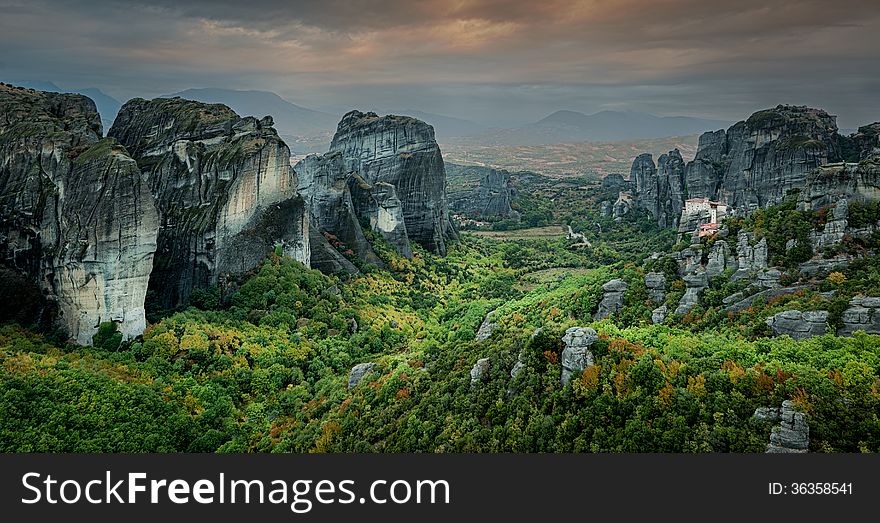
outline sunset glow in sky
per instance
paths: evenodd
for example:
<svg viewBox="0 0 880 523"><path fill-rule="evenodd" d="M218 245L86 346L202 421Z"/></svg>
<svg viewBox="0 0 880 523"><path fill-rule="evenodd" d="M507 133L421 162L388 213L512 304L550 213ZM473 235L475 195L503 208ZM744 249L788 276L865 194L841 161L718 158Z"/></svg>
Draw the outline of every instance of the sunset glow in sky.
<svg viewBox="0 0 880 523"><path fill-rule="evenodd" d="M811 104L838 115L842 128L880 119L880 10L875 0L744 0L720 2L702 0L466 1L363 0L275 1L269 0L225 1L219 0L171 1L0 0L0 80L50 80L66 88L97 87L120 99L156 96L194 87L271 90L300 105L325 109L386 107L411 108L489 122L529 121L561 108L589 112L607 108L736 120L755 110L780 103Z"/></svg>

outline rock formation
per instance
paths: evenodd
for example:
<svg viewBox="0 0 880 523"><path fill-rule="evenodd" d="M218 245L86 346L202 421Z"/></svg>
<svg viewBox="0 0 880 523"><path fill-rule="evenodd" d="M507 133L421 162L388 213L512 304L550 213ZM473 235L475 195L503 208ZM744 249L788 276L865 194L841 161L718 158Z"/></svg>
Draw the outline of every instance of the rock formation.
<svg viewBox="0 0 880 523"><path fill-rule="evenodd" d="M816 336L824 335L828 316L828 311L812 311L802 312L798 310L786 310L772 316L766 320L767 325L771 328L775 336L787 335L796 340L801 340Z"/></svg>
<svg viewBox="0 0 880 523"><path fill-rule="evenodd" d="M593 318L595 320L605 319L610 315L618 312L622 309L624 298L627 288L627 283L620 279L614 279L607 282L602 286L604 293L603 297Z"/></svg>
<svg viewBox="0 0 880 523"><path fill-rule="evenodd" d="M664 304L652 310L651 317L653 324L662 324L665 320L668 313L668 305Z"/></svg>
<svg viewBox="0 0 880 523"><path fill-rule="evenodd" d="M768 266L768 251L766 238L763 238L755 244L754 239L754 234L740 230L737 237L737 270L731 279L737 280L751 277L753 273L766 269Z"/></svg>
<svg viewBox="0 0 880 523"><path fill-rule="evenodd" d="M356 268L339 252L350 249L367 262L377 264L381 263L363 233L352 196L351 183L357 183L346 169L341 153L329 153L325 155L310 155L296 164L295 169L297 176L297 190L304 199L311 215L312 237L312 266L326 273L345 272L357 272ZM365 200L370 192L369 188L364 188L360 193L360 206L369 207ZM330 242L339 244L332 246ZM374 207L378 210L378 204Z"/></svg>
<svg viewBox="0 0 880 523"><path fill-rule="evenodd" d="M109 134L129 149L149 183L159 211L160 229L153 271L150 277L150 289L155 292L160 305L167 308L187 303L193 289L214 285L223 285L227 278L254 269L277 245L286 254L308 265L309 260L308 214L303 201L297 194L295 176L289 165L289 149L276 133L271 118L240 117L225 105L213 105L176 98L151 100L134 99L124 104Z"/></svg>
<svg viewBox="0 0 880 523"><path fill-rule="evenodd" d="M706 132L700 136L696 155L693 161L688 163L686 170L686 182L687 190L689 198L706 198L713 199L717 197L720 183L723 178L724 163L728 148L727 141L727 135L724 129L712 132Z"/></svg>
<svg viewBox="0 0 880 523"><path fill-rule="evenodd" d="M664 273L650 272L645 275L645 283L650 299L658 304L662 304L664 302L666 295L667 281Z"/></svg>
<svg viewBox="0 0 880 523"><path fill-rule="evenodd" d="M598 340L598 335L594 329L587 327L573 327L567 329L562 339L565 346L562 353L561 362L562 367L561 376L561 382L563 386L567 385L570 381L573 374L580 373L588 367L594 365L594 356L589 348Z"/></svg>
<svg viewBox="0 0 880 523"><path fill-rule="evenodd" d="M706 274L709 279L721 275L728 267L733 267L737 264L731 255L729 246L727 242L723 240L719 240L713 244L709 252L707 262L705 268Z"/></svg>
<svg viewBox="0 0 880 523"><path fill-rule="evenodd" d="M863 331L869 334L880 334L880 297L855 297L850 301L849 306L843 313L841 318L843 325L838 329L837 334L841 336L846 336L851 335L856 331Z"/></svg>
<svg viewBox="0 0 880 523"><path fill-rule="evenodd" d="M489 338L499 326L495 321L495 311L491 311L486 315L477 332L475 338L476 341L483 341Z"/></svg>
<svg viewBox="0 0 880 523"><path fill-rule="evenodd" d="M774 108L756 112L746 120L736 123L728 129L704 133L701 137L695 158L685 166L671 153L659 161L655 175L650 155L638 155L633 164L633 179L637 181L637 200L639 205L651 211L661 227L676 226L680 220L674 210L681 210L684 198L704 198L724 202L741 214L779 203L793 190L807 191L808 185L815 184L816 188L810 191L816 198L821 198L823 186L828 185L822 178L813 175L821 166L842 160L835 118L823 111L802 106L780 105ZM860 170L853 164L840 164L840 168L826 175L848 180L842 186L847 194L866 193L876 197L878 171L864 168ZM865 125L854 140L868 159L877 147L875 127Z"/></svg>
<svg viewBox="0 0 880 523"><path fill-rule="evenodd" d="M810 238L814 252L819 253L825 248L839 244L843 240L848 224L848 202L846 198L841 198L830 214L823 228L822 232L815 231L811 231Z"/></svg>
<svg viewBox="0 0 880 523"><path fill-rule="evenodd" d="M469 210L483 219L498 219L511 218L518 219L520 214L512 209L511 205L517 193L511 182L510 174L503 170L487 169L486 173L480 178L479 184L468 204Z"/></svg>
<svg viewBox="0 0 880 523"><path fill-rule="evenodd" d="M636 181L637 201L639 206L648 210L657 222L660 227L677 227L685 199L685 165L679 151L676 149L666 154L661 155L655 168L651 154L641 154L634 160L631 170L631 179Z"/></svg>
<svg viewBox="0 0 880 523"><path fill-rule="evenodd" d="M367 375L377 369L376 364L371 362L356 364L350 371L348 382L348 389L350 390L356 387L363 379Z"/></svg>
<svg viewBox="0 0 880 523"><path fill-rule="evenodd" d="M685 285L685 293L682 297L674 313L677 315L683 315L689 313L693 307L699 303L699 298L700 292L708 286L707 274L703 271L685 275L683 278Z"/></svg>
<svg viewBox="0 0 880 523"><path fill-rule="evenodd" d="M471 386L475 385L486 378L490 367L490 362L489 358L480 358L475 364L470 371L470 376Z"/></svg>
<svg viewBox="0 0 880 523"><path fill-rule="evenodd" d="M780 408L761 407L755 410L754 417L760 421L780 423L771 430L770 441L766 449L766 453L806 453L809 446L809 429L806 414L797 411L790 400L785 400Z"/></svg>
<svg viewBox="0 0 880 523"><path fill-rule="evenodd" d="M0 84L0 255L0 263L36 285L47 299L43 310L48 320L62 326L77 343L89 344L100 323L113 321L126 339L140 334L145 327L144 300L156 245L158 218L147 182L126 150L111 139L103 139L100 118L93 102L82 95L47 93ZM2 288L3 299L16 299L23 288Z"/></svg>
<svg viewBox="0 0 880 523"><path fill-rule="evenodd" d="M431 126L415 118L389 115L381 117L371 112L350 111L341 119L329 151L341 153L346 171L358 174L368 184L373 185L381 181L393 186L400 201L408 237L435 254L446 255L446 241L458 235L449 217L446 189L446 179L444 163Z"/></svg>

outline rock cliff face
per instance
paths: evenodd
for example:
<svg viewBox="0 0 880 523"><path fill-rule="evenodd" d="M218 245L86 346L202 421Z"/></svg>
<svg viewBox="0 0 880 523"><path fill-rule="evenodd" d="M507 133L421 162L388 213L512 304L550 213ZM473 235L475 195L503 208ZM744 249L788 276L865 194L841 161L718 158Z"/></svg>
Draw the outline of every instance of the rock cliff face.
<svg viewBox="0 0 880 523"><path fill-rule="evenodd" d="M100 118L93 102L84 96L33 91L0 84L0 263L35 283L46 298L47 319L57 322L80 344L90 344L100 322L114 321L126 339L140 334L145 327L144 300L156 245L158 218L147 182L126 150L111 139L103 139ZM5 298L14 299L22 289L4 287L0 292Z"/></svg>
<svg viewBox="0 0 880 523"><path fill-rule="evenodd" d="M312 237L312 266L326 273L343 272L357 272L357 270L328 240L340 242L339 248L343 250L350 249L369 263L381 263L363 234L356 210L350 185L351 177L344 165L341 153L332 153L323 156L311 155L300 161L295 167L298 183L298 191L304 199L311 215Z"/></svg>
<svg viewBox="0 0 880 523"><path fill-rule="evenodd" d="M635 180L638 197L637 201L639 206L648 210L656 220L660 227L677 227L686 196L685 183L685 164L679 151L676 149L666 154L661 155L655 168L651 154L642 154L636 158L631 169L631 179Z"/></svg>
<svg viewBox="0 0 880 523"><path fill-rule="evenodd" d="M775 336L787 335L796 340L801 340L816 336L819 336L825 333L828 315L828 311L812 311L802 312L798 310L786 310L772 316L766 320L767 325L771 328Z"/></svg>
<svg viewBox="0 0 880 523"><path fill-rule="evenodd" d="M342 245L367 262L381 264L361 230L361 225L367 225L380 234L403 256L412 257L411 241L415 241L434 253L445 254L447 240L456 236L448 211L444 163L431 126L410 117L386 116L352 111L342 118L327 154L310 156L298 163L294 168L299 177L298 189L304 197L320 231L338 238ZM342 270L353 272L355 268L333 251L322 248L314 260L316 267L327 272Z"/></svg>
<svg viewBox="0 0 880 523"><path fill-rule="evenodd" d="M573 327L567 329L562 339L564 347L561 357L561 384L564 386L568 384L572 378L576 376L587 368L594 365L594 356L590 348L598 340L598 336L595 330L589 327Z"/></svg>
<svg viewBox="0 0 880 523"><path fill-rule="evenodd" d="M637 180L637 202L651 212L663 228L677 225L684 198L706 198L724 202L742 214L781 202L791 190L806 190L814 172L821 166L842 160L842 154L835 118L823 111L802 106L781 105L754 114L746 120L736 123L728 129L704 133L701 137L695 158L685 166L671 152L665 161L658 161L657 174L652 176L650 155L639 155L633 163L633 179ZM853 138L866 158L877 146L874 126L860 128L859 138ZM854 165L849 173L834 173L853 180L849 185L874 191L877 186L869 174L863 172L856 174Z"/></svg>
<svg viewBox="0 0 880 523"><path fill-rule="evenodd" d="M723 172L718 198L737 209L745 211L780 203L789 190L805 188L807 174L826 163L840 160L840 154L837 144L837 127L834 117L821 110L798 106L779 106L775 108L757 112L745 121L737 123L727 131L726 167Z"/></svg>
<svg viewBox="0 0 880 523"><path fill-rule="evenodd" d="M109 133L129 150L147 179L159 210L160 228L156 257L149 287L155 292L161 306L170 307L187 303L193 289L217 284L223 286L229 276L252 270L279 244L283 252L304 263L309 264L309 219L303 200L297 195L295 175L289 167L289 149L276 133L271 118L240 117L225 105L213 105L176 98L151 100L133 99L124 105Z"/></svg>
<svg viewBox="0 0 880 523"><path fill-rule="evenodd" d="M401 205L404 222L409 240L416 242L435 254L446 255L446 241L458 235L449 217L446 189L446 181L444 163L431 126L415 118L389 115L381 117L374 113L350 111L340 121L329 151L341 153L346 171L357 173L370 186L382 181L393 186Z"/></svg>
<svg viewBox="0 0 880 523"><path fill-rule="evenodd" d="M848 336L859 330L863 331L869 334L880 334L880 298L876 297L866 297L861 296L853 298L850 302L849 307L844 312L842 316L842 321L843 325L838 329L837 334L841 336Z"/></svg>

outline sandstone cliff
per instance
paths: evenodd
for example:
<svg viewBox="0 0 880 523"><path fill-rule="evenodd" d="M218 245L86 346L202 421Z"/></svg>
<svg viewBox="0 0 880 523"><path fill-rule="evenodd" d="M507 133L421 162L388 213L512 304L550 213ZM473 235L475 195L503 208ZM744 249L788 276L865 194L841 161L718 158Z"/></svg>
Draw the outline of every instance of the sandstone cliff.
<svg viewBox="0 0 880 523"><path fill-rule="evenodd" d="M161 306L170 307L187 303L193 289L214 285L224 285L228 277L252 270L279 244L283 252L304 263L309 264L309 219L304 203L297 193L295 174L289 167L289 149L276 133L271 118L240 117L225 105L213 105L176 98L151 100L133 99L123 106L109 134L128 148L149 183L159 211L160 228L156 258L150 284Z"/></svg>
<svg viewBox="0 0 880 523"><path fill-rule="evenodd" d="M363 235L361 227L367 226L380 234L403 256L412 257L411 241L415 241L436 254L446 254L446 240L457 236L448 212L445 169L432 127L411 117L385 116L353 111L343 116L328 152L322 156L313 155L299 162L295 167L299 180L298 187L315 219L314 223L325 235L338 239L338 248L348 249L368 263L382 264ZM342 270L352 271L353 267L344 263L338 254L326 249L314 265L327 273Z"/></svg>
<svg viewBox="0 0 880 523"><path fill-rule="evenodd" d="M125 338L139 335L145 327L144 300L156 245L158 217L147 182L126 150L112 139L103 139L100 118L93 102L82 95L47 93L0 84L0 262L35 283L45 297L48 318L63 327L78 343L89 344L100 323L114 321ZM14 299L23 291L18 288L3 288L3 298Z"/></svg>
<svg viewBox="0 0 880 523"><path fill-rule="evenodd" d="M486 220L492 220L512 218L517 220L521 214L512 208L512 204L517 195L509 171L480 166L452 166L457 176L468 179L466 184L454 192L450 192L448 196L450 208L455 212L464 213L469 216ZM448 174L451 166L446 164Z"/></svg>
<svg viewBox="0 0 880 523"><path fill-rule="evenodd" d="M340 152L347 170L358 173L368 184L383 182L393 185L400 201L408 237L435 254L446 255L446 241L458 235L449 217L446 189L446 174L442 156L431 126L415 118L390 115L381 117L371 112L350 111L341 119L330 147L330 152Z"/></svg>
<svg viewBox="0 0 880 523"><path fill-rule="evenodd" d="M656 220L660 227L677 227L686 196L685 187L685 165L679 151L676 149L666 154L661 155L655 168L652 155L648 154L639 155L634 161L631 171L631 180L635 180L638 197L638 205L648 210Z"/></svg>
<svg viewBox="0 0 880 523"><path fill-rule="evenodd" d="M684 167L684 176L679 177L680 164L670 153L666 168L662 170L659 161L656 174L651 169L650 155L639 155L633 162L633 177L637 182L637 203L652 212L661 227L675 226L681 218L673 215L677 209L680 213L685 198L705 198L726 203L740 214L779 203L793 191L804 191L814 182L815 174L820 167L843 160L843 152L834 117L821 110L800 106L780 105L774 108L757 112L727 129L704 133L701 137L695 158ZM873 157L872 151L877 147L877 127L865 126L852 140L862 152L863 159ZM864 171L856 174L854 165L847 173L841 163L841 169L826 176L849 177L848 187L873 189L873 181L853 180L872 176ZM817 191L823 190L821 179Z"/></svg>

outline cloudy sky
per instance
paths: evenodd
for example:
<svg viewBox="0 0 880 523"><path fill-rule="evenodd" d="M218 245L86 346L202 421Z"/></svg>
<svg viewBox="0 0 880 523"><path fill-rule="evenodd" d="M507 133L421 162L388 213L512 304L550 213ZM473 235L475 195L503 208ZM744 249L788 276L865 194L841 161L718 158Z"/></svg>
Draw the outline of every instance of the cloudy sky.
<svg viewBox="0 0 880 523"><path fill-rule="evenodd" d="M0 0L0 80L49 80L67 88L97 87L120 99L156 96L194 87L271 90L300 105L336 111L352 108L408 108L495 123L535 120L559 108L590 112L605 109L633 109L664 115L689 115L737 121L754 110L782 103L810 104L837 114L842 128L880 120L880 6L876 0L517 0L322 0L310 1L236 0L154 1Z"/></svg>

